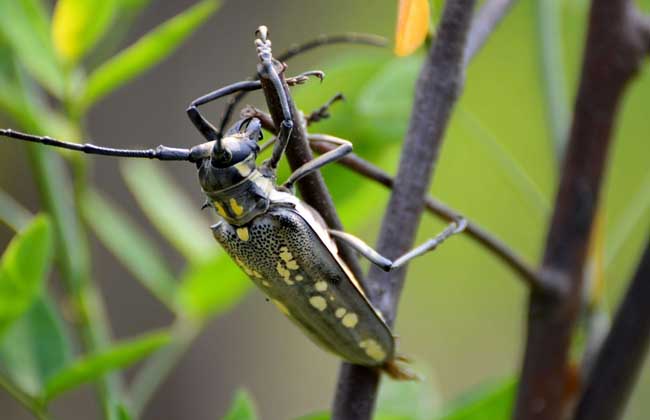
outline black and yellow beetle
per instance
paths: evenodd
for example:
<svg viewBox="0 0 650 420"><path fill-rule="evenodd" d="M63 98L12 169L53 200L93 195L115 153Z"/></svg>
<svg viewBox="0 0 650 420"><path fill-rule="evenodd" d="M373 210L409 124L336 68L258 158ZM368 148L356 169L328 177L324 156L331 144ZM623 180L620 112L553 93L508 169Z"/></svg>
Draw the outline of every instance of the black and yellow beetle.
<svg viewBox="0 0 650 420"><path fill-rule="evenodd" d="M348 154L352 149L351 143L329 136L324 137L338 146L334 149L307 163L293 172L284 184L276 185L276 167L286 148L293 126L286 95L279 94L284 117L270 158L258 167L256 163L262 131L260 120L254 117L242 118L223 135L202 116L197 107L208 102L232 93L260 89L260 80L238 82L194 100L186 112L208 142L186 149L159 146L155 149L135 150L105 148L89 144L70 143L46 137L35 136L7 129L0 130L2 136L94 154L126 157L189 161L196 164L201 187L208 200L207 204L215 209L221 220L212 227L214 237L239 266L276 306L321 347L352 363L379 368L398 378L410 377L408 373L395 364L396 354L394 337L381 315L370 303L361 285L340 257L333 238L337 237L386 271L397 268L413 258L433 249L448 237L463 230L466 224L461 220L451 224L440 234L394 261L384 258L358 238L347 233L328 229L318 213L292 194L293 184L302 177ZM283 92L272 55L266 27L258 28L256 43L261 71L269 78L279 93ZM287 79L288 84L302 83L311 73Z"/></svg>

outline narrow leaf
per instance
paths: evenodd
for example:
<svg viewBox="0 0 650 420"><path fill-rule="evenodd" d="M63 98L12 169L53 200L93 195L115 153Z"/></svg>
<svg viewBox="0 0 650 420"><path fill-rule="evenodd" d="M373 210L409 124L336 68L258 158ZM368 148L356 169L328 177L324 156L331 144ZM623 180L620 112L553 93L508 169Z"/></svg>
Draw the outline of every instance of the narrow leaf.
<svg viewBox="0 0 650 420"><path fill-rule="evenodd" d="M10 327L0 348L0 364L12 379L20 388L33 395L39 394L45 381L69 362L71 358L71 346L70 339L64 328L62 319L58 312L56 307L48 297L44 296L35 301L27 313L15 322Z"/></svg>
<svg viewBox="0 0 650 420"><path fill-rule="evenodd" d="M52 234L48 219L44 216L39 216L23 231L12 240L3 255L0 264L0 339L6 331L10 324L22 316L29 308L41 292L45 277L49 269L52 253Z"/></svg>
<svg viewBox="0 0 650 420"><path fill-rule="evenodd" d="M240 389L236 393L228 413L224 416L222 420L257 420L258 417L254 403L250 395L246 390Z"/></svg>
<svg viewBox="0 0 650 420"><path fill-rule="evenodd" d="M650 171L645 177L638 190L632 196L633 198L627 206L615 227L612 230L611 238L607 243L607 248L605 254L605 262L604 260L605 269L609 269L623 248L629 238L635 230L645 225L650 217Z"/></svg>
<svg viewBox="0 0 650 420"><path fill-rule="evenodd" d="M182 13L162 24L146 35L139 39L136 43L122 51L95 70L89 77L86 91L81 101L82 108L86 108L104 96L141 74L161 61L168 56L210 16L217 8L220 3L216 0L204 0Z"/></svg>
<svg viewBox="0 0 650 420"><path fill-rule="evenodd" d="M192 265L182 279L178 295L179 305L188 315L199 320L218 315L229 310L241 301L241 300L250 289L252 283L227 255L223 255L206 262Z"/></svg>
<svg viewBox="0 0 650 420"><path fill-rule="evenodd" d="M118 4L116 0L58 0L55 7L52 22L52 36L55 49L59 57L64 61L71 64L76 62L99 41L111 24L116 13Z"/></svg>
<svg viewBox="0 0 650 420"><path fill-rule="evenodd" d="M151 333L116 345L104 352L94 355L83 357L56 374L47 381L42 396L43 400L48 401L64 392L96 379L109 371L124 368L146 357L155 351L169 343L171 334L164 332L158 333Z"/></svg>
<svg viewBox="0 0 650 420"><path fill-rule="evenodd" d="M102 243L114 254L135 277L164 304L173 311L173 304L176 287L176 283L169 267L154 245L127 215L113 206L97 191L92 191L85 197L83 209L84 217Z"/></svg>
<svg viewBox="0 0 650 420"><path fill-rule="evenodd" d="M194 208L190 205L192 201L174 185L173 181L154 162L132 160L123 162L122 168L122 175L141 208L161 233L190 261L199 261L208 260L216 254L218 246L210 234L209 224L202 216L198 209L198 203Z"/></svg>
<svg viewBox="0 0 650 420"><path fill-rule="evenodd" d="M24 229L32 218L32 214L12 197L0 189L0 221L15 231L18 231Z"/></svg>
<svg viewBox="0 0 650 420"><path fill-rule="evenodd" d="M47 12L42 0L5 0L0 2L0 35L5 38L20 61L37 80L53 94L60 97L63 93L64 81L63 73L52 46L50 35L50 26L47 16Z"/></svg>
<svg viewBox="0 0 650 420"><path fill-rule="evenodd" d="M387 379L382 385L379 395L377 405L377 412L411 420L428 420L432 418L435 412L435 408L439 405L440 400L431 383L425 380L421 381L414 381L406 382Z"/></svg>
<svg viewBox="0 0 650 420"><path fill-rule="evenodd" d="M434 418L437 420L482 420L486 419L495 420L506 420L510 418L516 387L516 383L512 378L499 384L484 386L458 401L444 415Z"/></svg>
<svg viewBox="0 0 650 420"><path fill-rule="evenodd" d="M399 0L398 11L395 46L395 54L399 56L404 56L409 55L422 45L425 40L429 30L431 15L430 11L429 0Z"/></svg>

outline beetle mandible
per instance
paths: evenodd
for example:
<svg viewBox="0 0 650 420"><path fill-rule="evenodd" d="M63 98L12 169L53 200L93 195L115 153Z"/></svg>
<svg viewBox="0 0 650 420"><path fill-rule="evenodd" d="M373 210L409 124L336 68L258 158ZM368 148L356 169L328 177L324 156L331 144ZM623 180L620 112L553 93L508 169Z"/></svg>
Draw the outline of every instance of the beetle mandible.
<svg viewBox="0 0 650 420"><path fill-rule="evenodd" d="M317 212L293 194L293 185L303 177L351 152L351 142L330 136L320 137L335 144L336 148L306 163L294 171L282 185L276 184L276 169L288 143L294 124L289 107L289 102L278 74L287 68L273 58L266 27L261 25L256 32L255 44L260 62L259 70L272 84L278 95L283 118L278 131L271 157L258 166L259 141L262 137L262 124L259 118L247 116L234 123L226 133L222 133L225 121L218 130L199 112L199 106L227 95L261 89L261 80L242 81L219 89L193 101L187 110L190 120L207 141L189 149L160 146L154 149L136 150L106 148L89 144L79 144L19 132L9 129L0 129L1 136L94 154L149 159L186 161L196 164L201 188L207 199L206 205L215 208L220 220L211 228L215 238L238 265L275 305L321 347L352 363L381 369L396 378L411 378L411 373L394 362L401 359L396 353L394 336L381 315L369 301L363 288L339 255L334 239L337 238L386 271L400 267L412 259L432 250L449 237L463 230L466 224L463 218L452 223L438 235L393 261L381 255L360 239L346 232L329 229ZM309 72L286 80L289 86L302 83L311 75L322 77L322 72Z"/></svg>

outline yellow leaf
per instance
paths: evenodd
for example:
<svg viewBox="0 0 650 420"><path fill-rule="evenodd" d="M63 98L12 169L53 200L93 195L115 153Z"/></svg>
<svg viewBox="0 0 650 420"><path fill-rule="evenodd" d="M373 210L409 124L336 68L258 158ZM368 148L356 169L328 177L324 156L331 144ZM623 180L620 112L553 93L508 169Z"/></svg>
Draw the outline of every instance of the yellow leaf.
<svg viewBox="0 0 650 420"><path fill-rule="evenodd" d="M59 0L56 4L53 15L52 30L53 41L55 49L59 57L67 61L75 61L80 55L83 48L81 36L86 26L85 18L89 15L83 8L89 3L84 1L70 0Z"/></svg>
<svg viewBox="0 0 650 420"><path fill-rule="evenodd" d="M115 0L58 0L55 7L52 20L52 37L55 50L60 58L67 63L76 63L106 32L114 18L117 8Z"/></svg>
<svg viewBox="0 0 650 420"><path fill-rule="evenodd" d="M416 50L424 41L429 31L430 19L430 11L429 0L399 0L395 48L395 54L399 56L405 56L410 54Z"/></svg>

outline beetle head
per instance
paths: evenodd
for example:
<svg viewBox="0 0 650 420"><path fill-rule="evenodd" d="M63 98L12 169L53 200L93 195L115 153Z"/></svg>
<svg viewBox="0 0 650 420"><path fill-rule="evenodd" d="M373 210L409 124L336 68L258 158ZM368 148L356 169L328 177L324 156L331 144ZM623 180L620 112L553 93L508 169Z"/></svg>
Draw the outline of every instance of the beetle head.
<svg viewBox="0 0 650 420"><path fill-rule="evenodd" d="M204 159L199 168L199 179L204 192L211 193L226 189L237 184L249 176L256 168L256 158L260 149L257 143L262 137L261 124L258 118L246 118L236 122L221 140L215 142L208 159Z"/></svg>

